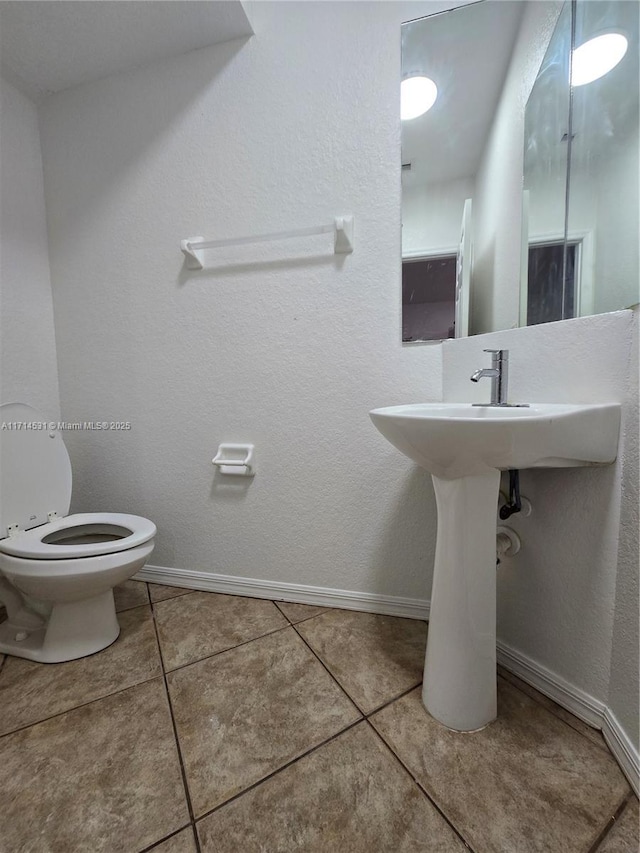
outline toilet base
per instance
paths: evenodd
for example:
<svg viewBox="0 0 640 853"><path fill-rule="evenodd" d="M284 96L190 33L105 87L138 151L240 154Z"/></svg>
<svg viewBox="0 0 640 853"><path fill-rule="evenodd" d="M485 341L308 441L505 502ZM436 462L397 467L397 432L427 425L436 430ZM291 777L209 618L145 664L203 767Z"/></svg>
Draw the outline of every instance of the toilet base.
<svg viewBox="0 0 640 853"><path fill-rule="evenodd" d="M37 628L25 628L8 620L0 624L0 653L11 655L43 663L58 663L72 660L96 653L110 645L117 639L120 629L116 616L112 589L81 601L55 603L45 624Z"/></svg>

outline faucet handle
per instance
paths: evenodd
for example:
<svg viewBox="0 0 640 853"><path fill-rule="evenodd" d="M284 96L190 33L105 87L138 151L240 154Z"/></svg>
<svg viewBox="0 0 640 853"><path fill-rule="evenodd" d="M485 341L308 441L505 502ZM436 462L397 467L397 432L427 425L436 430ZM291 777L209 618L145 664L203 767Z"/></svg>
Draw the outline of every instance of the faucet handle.
<svg viewBox="0 0 640 853"><path fill-rule="evenodd" d="M508 360L509 354L509 350L503 349L484 349L483 352L494 354L492 355L497 355L500 359L504 360Z"/></svg>

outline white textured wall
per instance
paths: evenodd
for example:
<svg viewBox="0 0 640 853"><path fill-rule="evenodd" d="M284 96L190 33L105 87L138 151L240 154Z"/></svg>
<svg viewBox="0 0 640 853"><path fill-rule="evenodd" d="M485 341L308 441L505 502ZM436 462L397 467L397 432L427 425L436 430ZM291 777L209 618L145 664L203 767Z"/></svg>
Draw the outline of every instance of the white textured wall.
<svg viewBox="0 0 640 853"><path fill-rule="evenodd" d="M36 407L46 418L59 419L60 409L52 301L45 218L42 166L37 113L34 104L3 79L0 83L1 134L0 145L0 335L1 346L0 402L21 401Z"/></svg>
<svg viewBox="0 0 640 853"><path fill-rule="evenodd" d="M637 120L635 126L626 139L616 141L607 155L600 158L594 169L597 189L598 211L598 223L595 248L596 288L595 311L609 311L638 304L640 297L639 259L640 212L639 197L640 179L639 168L640 164L638 127Z"/></svg>
<svg viewBox="0 0 640 853"><path fill-rule="evenodd" d="M468 198L472 198L474 190L474 178L463 178L458 180L429 185L403 188L402 197L402 246L403 254L414 252L448 249L457 249L460 238L464 202Z"/></svg>
<svg viewBox="0 0 640 853"><path fill-rule="evenodd" d="M616 655L618 704L628 716L634 705L637 718L637 656L625 659L621 651L633 643L632 622L638 618L638 596L625 598L621 591L637 585L638 564L631 565L638 538L637 507L631 507L638 480L637 449L632 425L637 417L638 374L631 362L633 334L637 334L637 313L627 311L459 339L443 343L443 383L445 400L480 402L487 399L490 389L486 379L476 385L468 380L474 369L487 364L486 347L510 349L510 402L620 402L623 406L623 424L619 457L614 465L605 467L522 471L521 489L534 505L530 518L514 516L508 522L521 536L523 549L515 558L505 561L498 573L498 638L605 704L608 698L615 622L619 627L620 649ZM627 543L623 587L616 591L619 535ZM621 515L621 488L626 483L625 508Z"/></svg>
<svg viewBox="0 0 640 853"><path fill-rule="evenodd" d="M474 258L471 315L472 333L479 333L516 326L519 318L519 299L522 183L523 165L524 114L526 103L545 53L562 4L559 0L539 0L527 4L514 48L509 68L493 123L477 174L474 198Z"/></svg>
<svg viewBox="0 0 640 853"><path fill-rule="evenodd" d="M640 745L638 699L640 692L640 659L639 615L640 605L639 574L640 560L638 536L640 529L640 471L638 379L639 371L639 315L636 309L629 368L629 380L625 409L625 418L622 425L624 453L622 475L621 520L615 600L615 608L608 707L638 751Z"/></svg>
<svg viewBox="0 0 640 853"><path fill-rule="evenodd" d="M67 438L75 473L73 509L134 512L153 518L160 530L152 563L256 578L428 598L436 519L430 477L403 458L376 432L366 413L375 406L439 399L441 392L441 348L400 346L400 22L445 3L258 3L248 8L256 37L197 52L50 97L40 112L64 418L132 421L131 433L70 433ZM185 273L179 239L198 234L220 238L322 223L343 212L356 215L356 251L348 257L321 256ZM214 479L211 459L220 441L255 441L259 469L254 481Z"/></svg>

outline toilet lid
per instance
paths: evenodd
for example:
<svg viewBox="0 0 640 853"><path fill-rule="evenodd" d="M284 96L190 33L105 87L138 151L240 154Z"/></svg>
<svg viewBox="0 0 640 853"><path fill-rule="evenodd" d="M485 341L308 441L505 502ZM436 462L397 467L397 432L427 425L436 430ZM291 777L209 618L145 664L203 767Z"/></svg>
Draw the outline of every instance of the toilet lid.
<svg viewBox="0 0 640 853"><path fill-rule="evenodd" d="M7 527L17 524L22 529L26 530L48 522L48 514L54 512L59 516L65 516L69 509L72 487L72 474L69 456L59 431L48 429L49 424L42 415L30 406L20 403L11 403L0 406L0 539L7 537Z"/></svg>

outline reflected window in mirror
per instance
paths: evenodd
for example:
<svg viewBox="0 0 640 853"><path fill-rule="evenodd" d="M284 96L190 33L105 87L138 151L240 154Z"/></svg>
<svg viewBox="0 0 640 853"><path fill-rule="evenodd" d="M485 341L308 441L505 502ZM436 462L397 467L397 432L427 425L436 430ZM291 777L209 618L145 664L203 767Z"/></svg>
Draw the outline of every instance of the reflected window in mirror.
<svg viewBox="0 0 640 853"><path fill-rule="evenodd" d="M560 241L553 243L542 243L529 246L528 261L528 278L527 325L534 325L575 317L575 268L578 244Z"/></svg>

